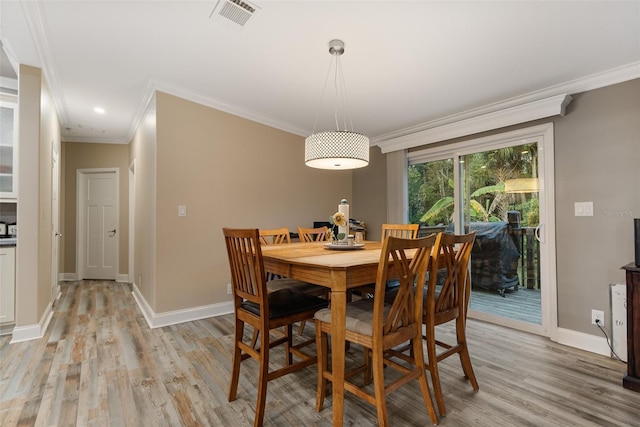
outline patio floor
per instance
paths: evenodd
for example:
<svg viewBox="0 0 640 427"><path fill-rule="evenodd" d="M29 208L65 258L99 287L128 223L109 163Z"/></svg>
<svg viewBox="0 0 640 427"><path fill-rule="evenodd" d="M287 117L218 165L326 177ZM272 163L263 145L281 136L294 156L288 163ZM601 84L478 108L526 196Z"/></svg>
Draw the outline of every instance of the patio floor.
<svg viewBox="0 0 640 427"><path fill-rule="evenodd" d="M493 314L512 319L539 325L541 324L541 298L539 289L528 289L520 287L516 292L511 289L506 290L503 297L496 291L489 291L478 289L473 289L471 293L470 305L470 309Z"/></svg>

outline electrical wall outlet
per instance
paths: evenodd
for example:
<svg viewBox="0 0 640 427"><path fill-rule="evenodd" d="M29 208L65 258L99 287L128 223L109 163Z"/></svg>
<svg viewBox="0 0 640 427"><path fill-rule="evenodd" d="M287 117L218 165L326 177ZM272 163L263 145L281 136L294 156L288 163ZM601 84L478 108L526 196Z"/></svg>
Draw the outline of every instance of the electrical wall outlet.
<svg viewBox="0 0 640 427"><path fill-rule="evenodd" d="M230 296L232 293L232 286L233 285L229 284L227 286L227 292Z"/></svg>
<svg viewBox="0 0 640 427"><path fill-rule="evenodd" d="M603 311L592 309L592 314L591 318L592 320L592 324L597 325L601 325L599 326L603 327L605 326L604 317L604 311Z"/></svg>

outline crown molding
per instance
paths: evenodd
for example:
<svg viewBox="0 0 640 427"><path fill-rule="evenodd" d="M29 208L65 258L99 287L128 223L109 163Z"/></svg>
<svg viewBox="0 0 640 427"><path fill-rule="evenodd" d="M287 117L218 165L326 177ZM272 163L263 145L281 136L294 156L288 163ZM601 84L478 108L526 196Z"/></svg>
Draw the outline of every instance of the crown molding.
<svg viewBox="0 0 640 427"><path fill-rule="evenodd" d="M65 98L58 77L57 69L47 30L46 22L40 1L21 0L21 4L27 25L34 41L34 45L41 63L43 72L54 102L60 123L67 123L68 121Z"/></svg>
<svg viewBox="0 0 640 427"><path fill-rule="evenodd" d="M419 146L468 135L559 114L564 115L564 110L571 100L570 94L575 94L631 80L640 77L640 60L629 64L589 76L553 86L521 96L467 111L396 131L372 138L371 145L378 145L383 153Z"/></svg>
<svg viewBox="0 0 640 427"><path fill-rule="evenodd" d="M567 93L553 97L531 102L523 105L507 108L462 120L448 124L398 137L378 144L383 154L386 153L428 144L477 133L485 131L556 115L564 115L566 107L572 99Z"/></svg>
<svg viewBox="0 0 640 427"><path fill-rule="evenodd" d="M63 142L80 143L93 143L116 144L127 144L132 140L129 138L118 138L96 137L82 137L66 136L62 136L61 138Z"/></svg>
<svg viewBox="0 0 640 427"><path fill-rule="evenodd" d="M301 136L307 136L311 133L309 130L296 127L282 121L276 120L268 116L259 113L255 111L200 95L186 89L158 80L152 80L152 85L155 90L164 92L198 104L218 110L281 130Z"/></svg>

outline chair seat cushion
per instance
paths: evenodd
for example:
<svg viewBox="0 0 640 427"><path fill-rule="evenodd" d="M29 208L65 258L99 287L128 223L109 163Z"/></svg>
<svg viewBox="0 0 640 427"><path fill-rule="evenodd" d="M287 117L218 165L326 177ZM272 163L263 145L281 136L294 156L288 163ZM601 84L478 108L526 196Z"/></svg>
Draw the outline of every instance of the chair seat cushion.
<svg viewBox="0 0 640 427"><path fill-rule="evenodd" d="M284 317L300 313L307 311L311 311L326 308L328 305L328 301L324 299L309 295L289 289L283 289L269 293L268 297L269 309L269 318L272 319ZM260 306L254 302L245 301L240 304L242 308L260 317Z"/></svg>
<svg viewBox="0 0 640 427"><path fill-rule="evenodd" d="M346 309L346 330L369 336L373 336L373 309L374 299L362 299L347 304ZM331 309L327 308L318 311L315 313L314 318L326 323L331 323ZM385 303L383 312L383 316L385 319L391 306L391 305Z"/></svg>
<svg viewBox="0 0 640 427"><path fill-rule="evenodd" d="M280 290L287 289L303 293L309 295L318 296L327 294L329 290L328 288L298 280L287 278L278 278L280 279L269 280L267 283L267 287L269 294Z"/></svg>

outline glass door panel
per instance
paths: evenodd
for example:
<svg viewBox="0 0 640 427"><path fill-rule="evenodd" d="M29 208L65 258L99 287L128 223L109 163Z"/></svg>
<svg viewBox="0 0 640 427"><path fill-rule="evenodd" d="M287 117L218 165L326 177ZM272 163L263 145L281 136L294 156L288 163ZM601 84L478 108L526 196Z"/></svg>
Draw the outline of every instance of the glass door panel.
<svg viewBox="0 0 640 427"><path fill-rule="evenodd" d="M420 224L420 237L446 230L447 226L452 226L454 215L454 170L452 157L445 159L410 165L408 169L409 213L409 223Z"/></svg>
<svg viewBox="0 0 640 427"><path fill-rule="evenodd" d="M538 148L536 142L468 154L460 156L460 180L462 193L461 206L465 231L478 231L471 259L472 289L469 309L538 325L541 325L541 302L539 272L539 246L535 234L539 221L538 176Z"/></svg>

